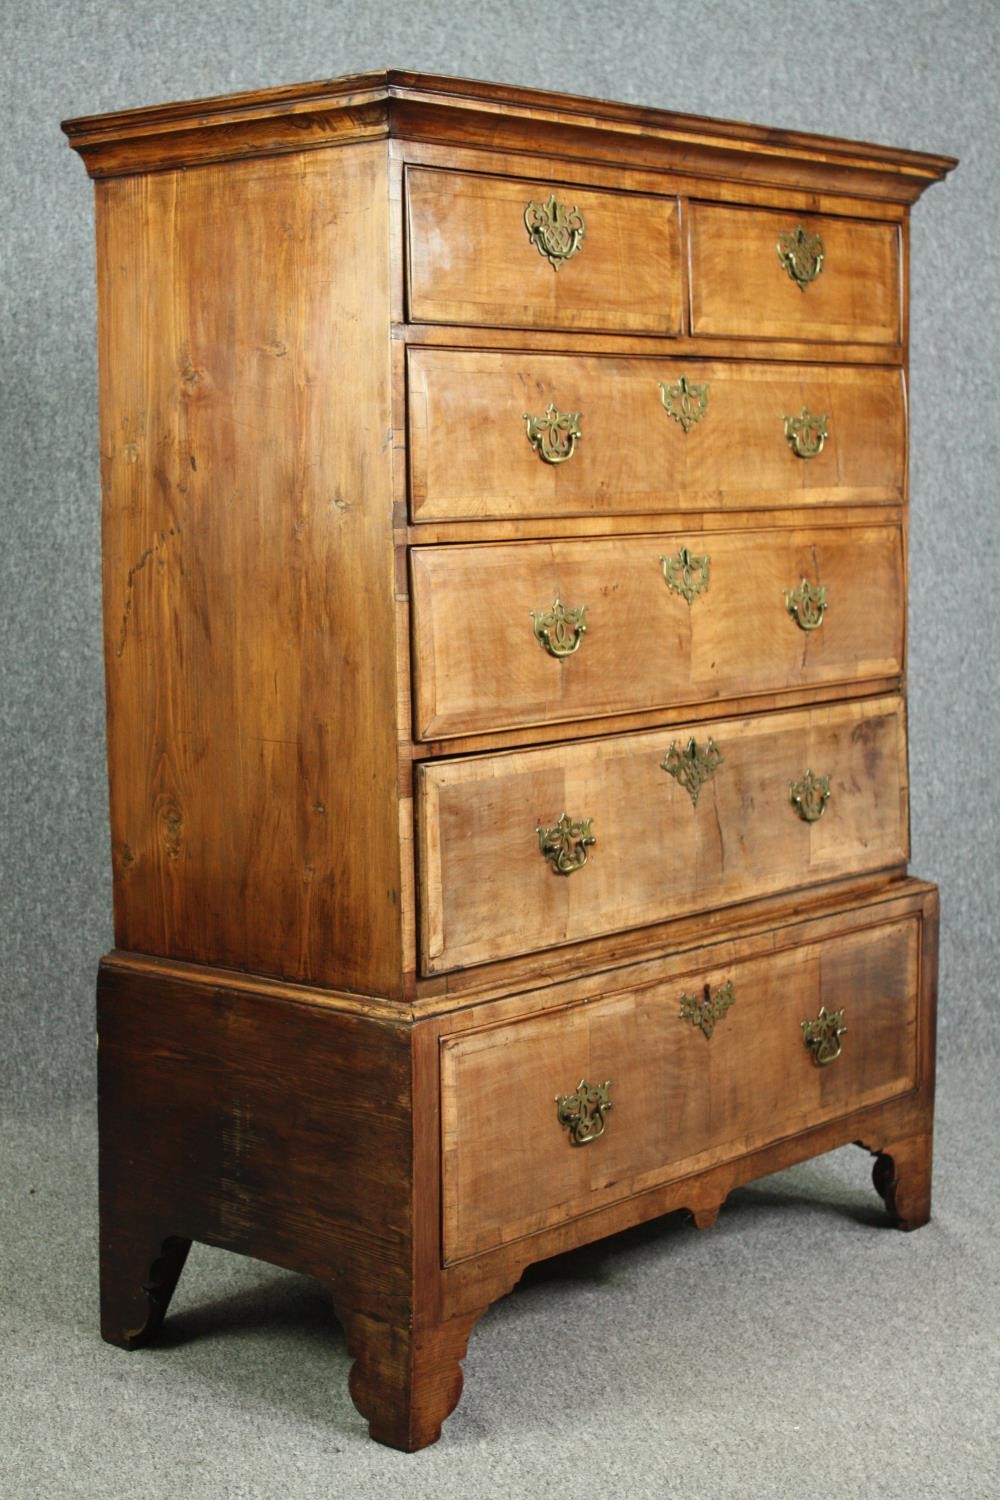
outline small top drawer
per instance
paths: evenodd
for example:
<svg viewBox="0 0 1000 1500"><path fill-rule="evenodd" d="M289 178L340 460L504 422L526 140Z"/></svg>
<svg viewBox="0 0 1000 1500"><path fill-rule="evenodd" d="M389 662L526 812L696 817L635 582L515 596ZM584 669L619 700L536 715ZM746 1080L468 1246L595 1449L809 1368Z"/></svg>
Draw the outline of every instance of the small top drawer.
<svg viewBox="0 0 1000 1500"><path fill-rule="evenodd" d="M814 215L800 218L794 213L694 203L690 208L691 330L694 336L753 336L761 338L899 344L901 333L900 235L897 225Z"/></svg>
<svg viewBox="0 0 1000 1500"><path fill-rule="evenodd" d="M538 329L563 329L675 335L680 327L680 244L677 201L673 199L584 189L571 185L411 167L406 174L409 319L416 322Z"/></svg>

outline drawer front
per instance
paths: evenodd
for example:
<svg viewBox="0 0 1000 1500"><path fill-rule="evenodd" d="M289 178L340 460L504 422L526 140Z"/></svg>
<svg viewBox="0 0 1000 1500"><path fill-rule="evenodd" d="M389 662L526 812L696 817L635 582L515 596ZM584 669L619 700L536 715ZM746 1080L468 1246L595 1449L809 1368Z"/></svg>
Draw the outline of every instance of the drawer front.
<svg viewBox="0 0 1000 1500"><path fill-rule="evenodd" d="M907 856L906 755L902 701L887 698L737 719L539 749L424 763L417 775L422 967L426 974L519 954L901 863ZM826 802L814 778L829 778ZM799 788L800 810L791 801L791 787Z"/></svg>
<svg viewBox="0 0 1000 1500"><path fill-rule="evenodd" d="M416 548L411 553L415 678L415 733L422 738L443 737L815 686L890 677L901 673L904 614L902 540L899 526L657 535L610 539Z"/></svg>
<svg viewBox="0 0 1000 1500"><path fill-rule="evenodd" d="M696 336L754 336L764 338L899 344L901 329L900 231L896 225L819 216L800 218L793 213L693 204L689 216L692 333Z"/></svg>
<svg viewBox="0 0 1000 1500"><path fill-rule="evenodd" d="M572 356L411 348L408 359L411 506L415 521L635 513L689 509L900 501L903 495L905 439L902 373L898 369L746 364L600 356ZM794 452L793 443L820 451L806 458ZM811 419L825 418L825 440Z"/></svg>
<svg viewBox="0 0 1000 1500"><path fill-rule="evenodd" d="M414 322L675 335L680 329L680 248L678 206L675 199L597 191L561 184L411 167L406 173L409 318ZM559 222L564 213L575 215L569 222Z"/></svg>
<svg viewBox="0 0 1000 1500"><path fill-rule="evenodd" d="M919 958L919 918L909 918L721 968L698 970L681 980L447 1039L441 1045L444 1259L459 1260L746 1152L806 1128L909 1090L916 1082L916 1022ZM828 1043L841 1054L822 1066L806 1044L802 1023L818 1019L821 1006L847 1029ZM575 1145L571 1125L561 1124L556 1099L570 1100L582 1081L608 1087L602 1134L600 1101L591 1097L578 1112L571 1101L562 1112L581 1115L580 1133L595 1138ZM707 987L709 1037L700 1025Z"/></svg>

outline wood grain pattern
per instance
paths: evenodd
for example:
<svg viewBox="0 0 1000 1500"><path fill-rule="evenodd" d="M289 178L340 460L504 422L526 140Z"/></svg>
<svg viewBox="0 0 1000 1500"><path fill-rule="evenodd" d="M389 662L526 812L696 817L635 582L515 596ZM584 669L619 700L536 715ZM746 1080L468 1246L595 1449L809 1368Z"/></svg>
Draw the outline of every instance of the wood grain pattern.
<svg viewBox="0 0 1000 1500"><path fill-rule="evenodd" d="M395 660L391 546L385 164L383 147L107 182L98 192L106 652L117 941L120 946L386 994L398 988L401 942L393 703Z"/></svg>
<svg viewBox="0 0 1000 1500"><path fill-rule="evenodd" d="M408 1034L387 1023L240 991L238 975L223 987L125 973L105 965L99 978L98 1003L101 1232L105 1338L124 1344L144 1307L142 1287L150 1266L149 1248L172 1236L219 1246L316 1275L332 1287L341 1307L404 1323L413 1309L407 1262L411 1225L409 1170L412 1105Z"/></svg>
<svg viewBox="0 0 1000 1500"><path fill-rule="evenodd" d="M622 193L596 193L571 182L498 177L412 168L406 174L409 318L418 322L672 334L680 330L680 242L677 201ZM581 250L556 270L530 241L523 218L528 202L545 203L553 193L564 207L579 209L586 225Z"/></svg>
<svg viewBox="0 0 1000 1500"><path fill-rule="evenodd" d="M417 779L422 971L426 973L478 963L774 892L886 867L906 858L908 843L905 732L901 701L884 699L728 721L670 731L421 765ZM584 868L562 877L540 853L536 828L553 826L564 811L573 819L592 819L596 843ZM703 748L710 733L724 760L702 788L698 805L660 766L672 742L682 748L692 735ZM789 804L789 787L809 769L831 778L831 802L820 822L804 823Z"/></svg>
<svg viewBox="0 0 1000 1500"><path fill-rule="evenodd" d="M411 504L414 520L552 516L692 509L898 501L903 498L905 441L903 382L900 370L632 359L419 348L409 352L408 371ZM525 414L541 416L551 402L563 413L580 413L581 438L573 457L558 466L547 463L531 447L525 432ZM706 415L687 433L663 408L659 386L682 376L709 387ZM792 452L784 433L785 416L798 416L802 408L828 417L829 437L820 455L804 461ZM476 463L464 462L470 432L476 433Z"/></svg>
<svg viewBox="0 0 1000 1500"><path fill-rule="evenodd" d="M900 233L895 225L863 222L813 214L800 218L794 214L692 203L686 215L691 284L691 329L693 334L890 344L899 343L901 310ZM821 235L825 253L820 276L801 290L782 265L776 252L779 235L795 230L801 222L809 235Z"/></svg>
<svg viewBox="0 0 1000 1500"><path fill-rule="evenodd" d="M917 922L911 920L788 951L779 957L697 969L684 978L524 1021L467 1032L441 1043L444 1261L453 1262L644 1190L669 1176L685 1176L834 1116L907 1091L916 1079ZM581 1079L611 1083L605 1135L585 1146L574 1146L558 1119L553 1098L572 1093ZM801 1022L816 1017L821 1006L846 1013L842 1055L831 1065L817 1067L803 1042ZM681 996L732 983L735 999L709 1038L680 1015ZM503 1134L503 1171L497 1171L497 1124L514 1106L518 1127Z"/></svg>
<svg viewBox="0 0 1000 1500"><path fill-rule="evenodd" d="M714 533L709 540L680 533L627 538L411 549L416 736L430 738L584 718L813 686L893 677L902 671L904 601L901 529L860 527L837 530ZM574 654L556 660L536 640L532 616L550 610L557 597L569 608L586 607L586 633ZM689 604L665 584L659 559L690 543L691 552L710 557L708 588ZM828 608L819 627L806 633L795 624L786 607L786 595L804 576L827 589Z"/></svg>

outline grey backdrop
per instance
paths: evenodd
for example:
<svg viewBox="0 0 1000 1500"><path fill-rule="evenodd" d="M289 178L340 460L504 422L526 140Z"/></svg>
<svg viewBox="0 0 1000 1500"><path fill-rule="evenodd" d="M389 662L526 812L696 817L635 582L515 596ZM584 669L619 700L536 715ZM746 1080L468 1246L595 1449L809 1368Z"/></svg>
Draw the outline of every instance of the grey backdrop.
<svg viewBox="0 0 1000 1500"><path fill-rule="evenodd" d="M4 34L9 74L0 92L3 212L0 492L3 506L3 690L1 700L3 895L0 946L3 1101L15 1113L90 1097L93 1080L92 999L95 962L111 941L99 616L99 517L91 184L57 128L61 117L321 77L386 65L450 72L954 154L963 165L914 209L912 248L912 476L910 698L913 869L943 886L942 1047L950 1057L996 1045L990 1012L997 968L996 625L998 404L994 310L998 304L997 139L1000 51L996 3L856 3L852 0L638 0L618 6L597 0L497 0L496 4L303 1L288 9L270 0L209 0L199 4L135 0L119 9L104 0L6 0Z"/></svg>

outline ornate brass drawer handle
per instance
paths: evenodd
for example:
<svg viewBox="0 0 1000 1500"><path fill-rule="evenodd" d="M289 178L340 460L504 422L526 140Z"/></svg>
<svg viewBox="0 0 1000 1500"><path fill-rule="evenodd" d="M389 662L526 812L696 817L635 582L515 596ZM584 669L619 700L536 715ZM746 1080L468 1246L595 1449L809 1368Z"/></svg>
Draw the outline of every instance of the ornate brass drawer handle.
<svg viewBox="0 0 1000 1500"><path fill-rule="evenodd" d="M824 261L824 244L819 234L810 235L800 222L794 230L781 234L777 242L778 258L790 277L802 291L821 274Z"/></svg>
<svg viewBox="0 0 1000 1500"><path fill-rule="evenodd" d="M596 837L591 833L592 819L573 821L565 811L556 824L548 828L537 826L540 852L550 861L555 872L567 876L582 868L587 862L587 848L596 843Z"/></svg>
<svg viewBox="0 0 1000 1500"><path fill-rule="evenodd" d="M614 1107L609 1097L610 1079L600 1084L590 1084L582 1077L575 1092L565 1096L556 1096L557 1116L559 1124L570 1131L570 1143L575 1146L588 1144L604 1134L606 1127L606 1113Z"/></svg>
<svg viewBox="0 0 1000 1500"><path fill-rule="evenodd" d="M824 1066L833 1062L841 1055L842 1049L840 1038L847 1031L843 1008L829 1014L824 1006L820 1010L817 1018L800 1022L804 1043L812 1053L814 1063L818 1066Z"/></svg>
<svg viewBox="0 0 1000 1500"><path fill-rule="evenodd" d="M587 628L585 619L586 605L568 610L557 595L551 610L544 612L531 611L535 637L548 654L558 659L567 657L575 653L579 648Z"/></svg>
<svg viewBox="0 0 1000 1500"><path fill-rule="evenodd" d="M803 820L810 823L818 821L822 817L831 794L830 776L816 776L810 768L801 780L789 784L789 801Z"/></svg>
<svg viewBox="0 0 1000 1500"><path fill-rule="evenodd" d="M787 612L799 627L805 631L815 630L822 624L827 606L827 594L825 586L819 585L814 587L804 576L798 588L784 593Z"/></svg>
<svg viewBox="0 0 1000 1500"><path fill-rule="evenodd" d="M804 405L798 417L786 416L784 420L785 437L796 456L806 460L816 457L822 452L825 441L828 436L828 419L826 415L812 416Z"/></svg>
<svg viewBox="0 0 1000 1500"><path fill-rule="evenodd" d="M733 981L729 981L717 989L713 997L708 983L704 985L703 995L699 996L684 994L681 997L680 1019L699 1027L706 1038L711 1038L716 1024L722 1019L735 1001Z"/></svg>
<svg viewBox="0 0 1000 1500"><path fill-rule="evenodd" d="M677 382L670 384L659 382L660 399L667 413L678 422L686 435L694 425L700 421L707 411L709 389L707 384L696 384L688 381L686 376L682 375Z"/></svg>
<svg viewBox="0 0 1000 1500"><path fill-rule="evenodd" d="M545 413L538 418L524 413L526 432L530 445L546 463L556 465L568 461L573 455L577 441L581 438L580 421L581 412L561 413L554 404L550 403Z"/></svg>
<svg viewBox="0 0 1000 1500"><path fill-rule="evenodd" d="M571 208L558 202L554 194L544 203L529 201L524 212L524 223L531 241L542 256L548 259L554 271L579 252L586 232L584 218L575 205Z"/></svg>
<svg viewBox="0 0 1000 1500"><path fill-rule="evenodd" d="M713 776L719 765L723 764L723 758L713 739L709 738L704 749L698 749L695 739L691 738L682 750L675 740L670 746L661 764L661 768L676 779L678 783L691 796L692 804L696 807L702 785Z"/></svg>
<svg viewBox="0 0 1000 1500"><path fill-rule="evenodd" d="M708 588L710 573L710 555L693 555L685 545L678 553L668 556L660 555L659 559L664 579L669 589L681 595L690 606L694 599Z"/></svg>

